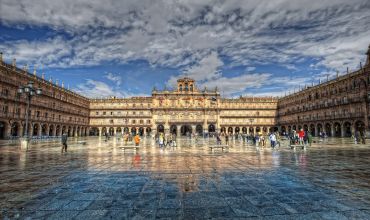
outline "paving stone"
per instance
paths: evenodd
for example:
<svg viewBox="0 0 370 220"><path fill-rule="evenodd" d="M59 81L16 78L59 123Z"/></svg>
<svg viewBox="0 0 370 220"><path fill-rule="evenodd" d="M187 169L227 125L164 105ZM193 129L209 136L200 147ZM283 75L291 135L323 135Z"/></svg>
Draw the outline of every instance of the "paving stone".
<svg viewBox="0 0 370 220"><path fill-rule="evenodd" d="M370 219L370 174L367 161L370 157L370 146L362 146L351 144L349 139L332 139L330 144L315 145L305 151L295 151L282 147L277 150L263 149L257 150L253 147L244 145L237 141L231 141L231 147L228 152L209 153L207 146L214 140L196 143L185 139L178 139L179 147L172 149L157 149L151 139L143 139L143 148L135 154L121 151L119 147L124 143L116 140L105 142L93 137L89 137L85 146L71 145L68 154L60 154L60 148L54 144L42 143L32 145L27 152L16 149L12 146L0 146L0 153L0 209L1 219L182 219L342 219ZM137 155L141 157L137 165Z"/></svg>

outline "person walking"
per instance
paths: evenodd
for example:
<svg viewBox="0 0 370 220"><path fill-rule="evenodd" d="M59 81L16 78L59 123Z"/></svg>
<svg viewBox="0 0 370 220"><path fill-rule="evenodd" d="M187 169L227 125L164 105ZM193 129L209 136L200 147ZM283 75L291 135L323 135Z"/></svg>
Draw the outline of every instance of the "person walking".
<svg viewBox="0 0 370 220"><path fill-rule="evenodd" d="M299 142L300 145L304 145L304 139L305 133L303 129L301 129L298 134Z"/></svg>
<svg viewBox="0 0 370 220"><path fill-rule="evenodd" d="M66 133L63 133L61 140L62 144L62 151L61 151L63 154L63 150L65 152L67 152L67 141L68 137Z"/></svg>
<svg viewBox="0 0 370 220"><path fill-rule="evenodd" d="M140 137L138 133L137 133L134 138L135 144L135 146L139 146L140 142Z"/></svg>
<svg viewBox="0 0 370 220"><path fill-rule="evenodd" d="M275 146L276 140L276 135L272 132L269 137L272 149L273 148L274 150Z"/></svg>
<svg viewBox="0 0 370 220"><path fill-rule="evenodd" d="M313 137L311 133L312 132L308 132L308 145L311 147L313 141Z"/></svg>
<svg viewBox="0 0 370 220"><path fill-rule="evenodd" d="M216 135L216 141L217 145L221 145L221 139L218 133Z"/></svg>

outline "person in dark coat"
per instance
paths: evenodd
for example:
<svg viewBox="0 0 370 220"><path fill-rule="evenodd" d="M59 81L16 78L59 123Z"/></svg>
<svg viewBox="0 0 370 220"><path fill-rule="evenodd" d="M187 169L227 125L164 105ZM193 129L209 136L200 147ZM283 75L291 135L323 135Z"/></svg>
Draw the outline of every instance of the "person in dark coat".
<svg viewBox="0 0 370 220"><path fill-rule="evenodd" d="M63 133L61 140L62 142L62 154L64 150L66 153L67 151L67 141L68 137L66 133Z"/></svg>

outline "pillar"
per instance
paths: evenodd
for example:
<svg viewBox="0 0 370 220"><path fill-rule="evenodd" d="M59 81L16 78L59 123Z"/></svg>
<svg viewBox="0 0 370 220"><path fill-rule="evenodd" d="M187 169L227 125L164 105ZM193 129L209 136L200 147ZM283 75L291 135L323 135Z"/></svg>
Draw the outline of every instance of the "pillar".
<svg viewBox="0 0 370 220"><path fill-rule="evenodd" d="M194 134L196 133L196 125L191 125L193 135Z"/></svg>
<svg viewBox="0 0 370 220"><path fill-rule="evenodd" d="M331 137L335 137L335 131L334 124L332 124L331 127L331 132L330 130L331 134Z"/></svg>
<svg viewBox="0 0 370 220"><path fill-rule="evenodd" d="M33 123L29 123L28 126L29 126L28 133L29 134L25 134L29 137L32 137L33 135Z"/></svg>
<svg viewBox="0 0 370 220"><path fill-rule="evenodd" d="M74 137L78 137L77 127L74 127L73 130L73 135Z"/></svg>
<svg viewBox="0 0 370 220"><path fill-rule="evenodd" d="M176 132L177 136L180 136L181 134L180 135L181 131L181 125L176 125L176 130L177 128Z"/></svg>
<svg viewBox="0 0 370 220"><path fill-rule="evenodd" d="M11 133L11 125L9 123L5 123L5 137L10 137Z"/></svg>
<svg viewBox="0 0 370 220"><path fill-rule="evenodd" d="M56 127L58 126L54 125L53 124L52 136L56 136Z"/></svg>
<svg viewBox="0 0 370 220"><path fill-rule="evenodd" d="M116 136L117 127L113 127L113 135Z"/></svg>
<svg viewBox="0 0 370 220"><path fill-rule="evenodd" d="M102 127L98 127L99 132L99 136L102 136Z"/></svg>
<svg viewBox="0 0 370 220"><path fill-rule="evenodd" d="M253 127L253 133L255 136L256 132L256 127Z"/></svg>
<svg viewBox="0 0 370 220"><path fill-rule="evenodd" d="M39 136L39 138L42 134L42 126L40 123L38 127L37 136Z"/></svg>
<svg viewBox="0 0 370 220"><path fill-rule="evenodd" d="M23 132L25 131L23 131L24 127L24 125L23 127L21 123L19 123L18 131L16 132L18 132L18 136L22 137L23 136Z"/></svg>
<svg viewBox="0 0 370 220"><path fill-rule="evenodd" d="M315 123L314 127L315 125L315 132L314 136L316 136L316 138L319 134L318 127Z"/></svg>
<svg viewBox="0 0 370 220"><path fill-rule="evenodd" d="M341 137L345 137L345 132L344 123L345 122L341 123Z"/></svg>
<svg viewBox="0 0 370 220"><path fill-rule="evenodd" d="M351 124L351 135L354 135L356 130L355 126L355 122L354 122L352 123Z"/></svg>
<svg viewBox="0 0 370 220"><path fill-rule="evenodd" d="M246 127L247 131L247 135L249 135L250 134L249 127Z"/></svg>
<svg viewBox="0 0 370 220"><path fill-rule="evenodd" d="M143 136L146 137L146 127L143 127Z"/></svg>

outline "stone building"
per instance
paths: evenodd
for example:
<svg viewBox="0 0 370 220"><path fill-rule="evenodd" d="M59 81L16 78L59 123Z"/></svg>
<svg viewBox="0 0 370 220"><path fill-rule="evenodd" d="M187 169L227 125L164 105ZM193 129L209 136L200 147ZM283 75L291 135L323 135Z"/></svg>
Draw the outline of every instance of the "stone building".
<svg viewBox="0 0 370 220"><path fill-rule="evenodd" d="M89 99L64 88L64 85L45 80L43 74L40 78L35 73L29 73L27 66L22 70L16 67L15 59L11 65L3 62L1 53L0 56L0 138L18 137L24 135L26 99L17 94L17 89L30 81L43 89L43 95L33 97L32 104L30 110L29 136L59 136L63 131L72 136L114 134L126 132L138 133L142 135L160 132L182 135L193 133L221 132L236 133L250 133L276 131L285 132L302 128L311 131L315 136L324 131L328 136L350 136L356 131L369 131L370 73L370 46L368 47L366 64L358 70L317 85L309 87L290 95L281 98L265 97L253 97L223 98L217 89L199 89L193 79L185 78L177 80L177 88L170 90L166 89L162 90L153 89L151 96L146 97Z"/></svg>
<svg viewBox="0 0 370 220"><path fill-rule="evenodd" d="M272 129L276 123L276 119L277 98L247 98L241 97L237 99L229 99L221 98L217 88L213 90L198 89L193 79L187 78L177 80L177 88L174 90L166 90L160 91L153 89L151 97L136 97L124 99L110 98L112 99L95 99L90 101L90 125L92 134L101 134L107 132L113 135L117 133L128 132L147 134L151 132L175 133L178 135L184 135L192 133L197 133L199 134L219 131L233 133L264 131L266 132Z"/></svg>
<svg viewBox="0 0 370 220"><path fill-rule="evenodd" d="M370 74L370 45L367 52L367 58L364 68L361 64L359 70L340 76L319 85L308 87L298 92L279 99L278 105L277 124L282 131L286 131L300 129L310 130L316 137L321 131L329 136L344 137L351 136L356 131L364 131L368 132L369 128Z"/></svg>
<svg viewBox="0 0 370 220"><path fill-rule="evenodd" d="M43 76L39 77L35 73L29 73L27 67L20 69L16 67L16 62L14 59L12 65L7 64L2 61L2 54L0 54L0 139L23 136L25 131L26 105L26 97L17 93L19 87L25 85L30 81L34 83L34 86L42 89L42 95L32 97L29 115L29 120L28 135L40 137L43 136L60 136L64 131L71 136L82 136L88 134L89 120L89 99L63 88L64 85L59 86L49 81L45 80Z"/></svg>

